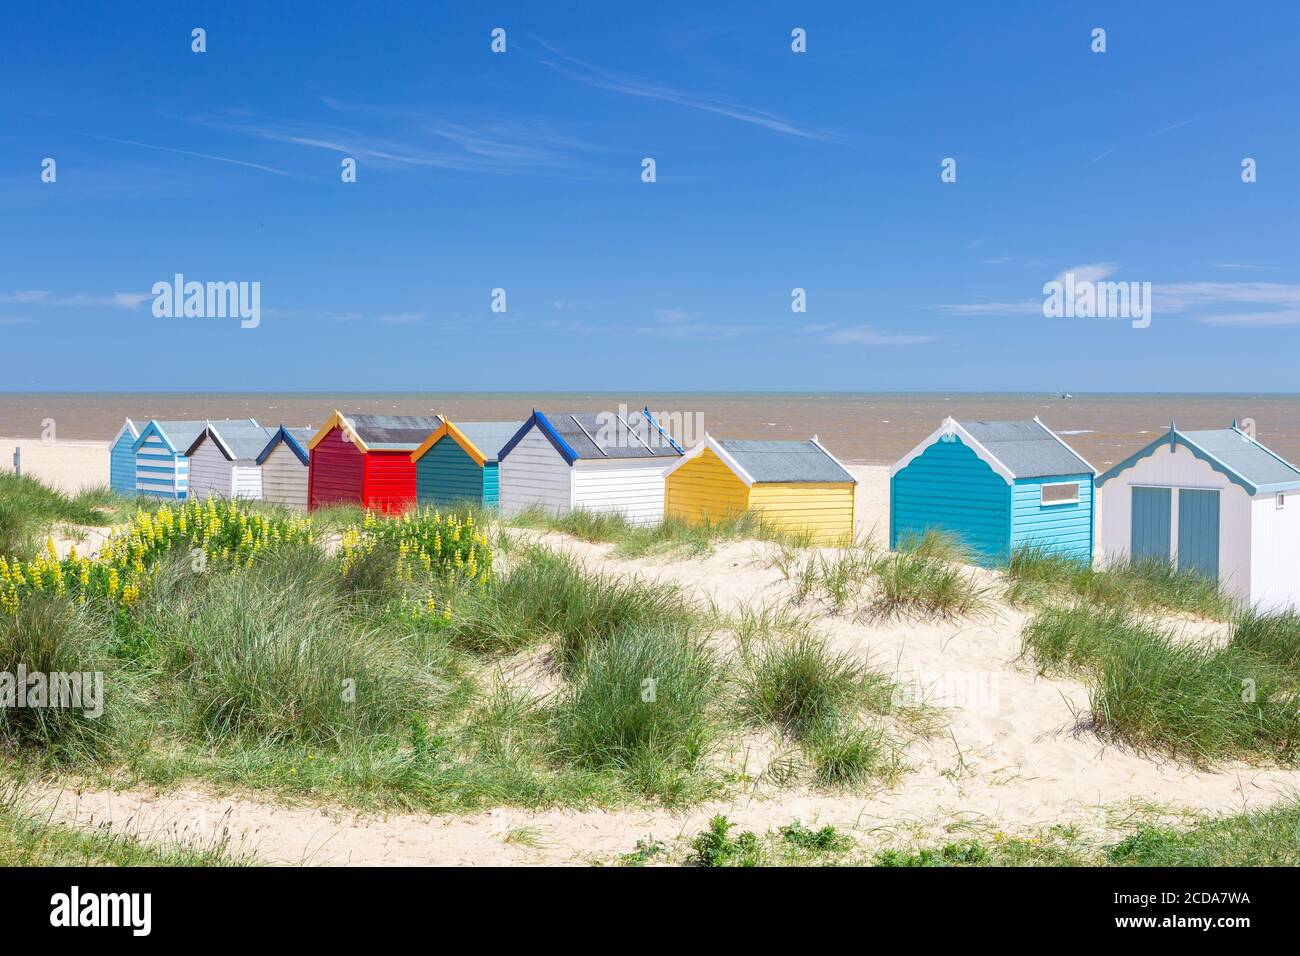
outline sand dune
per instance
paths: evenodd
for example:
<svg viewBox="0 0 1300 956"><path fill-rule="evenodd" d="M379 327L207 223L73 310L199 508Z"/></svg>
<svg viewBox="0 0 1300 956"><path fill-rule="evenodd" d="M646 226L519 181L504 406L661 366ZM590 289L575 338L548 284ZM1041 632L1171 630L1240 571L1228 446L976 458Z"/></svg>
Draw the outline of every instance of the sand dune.
<svg viewBox="0 0 1300 956"><path fill-rule="evenodd" d="M62 792L49 785L38 794L62 820L84 824L110 823L152 833L209 836L226 828L238 844L272 862L330 864L467 864L580 863L628 852L645 836L667 841L702 829L712 815L723 811L741 826L762 831L791 822L830 823L853 834L864 848L943 840L972 829L1030 835L1058 822L1074 824L1086 836L1115 837L1135 808L1159 807L1163 812L1226 812L1259 807L1300 792L1300 772L1232 765L1207 773L1107 746L1078 720L1089 709L1085 688L1074 681L1042 678L1018 658L1023 613L1001 604L995 619L982 623L894 623L875 626L824 614L818 627L837 648L861 654L943 710L948 724L940 734L912 743L904 757L908 770L895 787L847 795L753 785L730 799L679 812L649 809L532 812L507 808L467 815L362 815L335 807L286 806L256 795L220 795L192 785L161 794L142 790ZM555 534L538 534L549 546L568 551L594 570L672 582L724 609L789 601L790 588L770 563L771 545L747 542L725 544L703 560L614 559L608 546L578 542ZM105 480L82 470L86 461L107 462L103 444L61 443L56 449L34 442L32 471L74 487ZM859 529L887 528L887 468L857 465ZM757 734L739 741L726 759L757 777L774 751L770 741ZM505 841L506 833L522 826L537 832L539 847ZM511 680L536 680L525 660Z"/></svg>

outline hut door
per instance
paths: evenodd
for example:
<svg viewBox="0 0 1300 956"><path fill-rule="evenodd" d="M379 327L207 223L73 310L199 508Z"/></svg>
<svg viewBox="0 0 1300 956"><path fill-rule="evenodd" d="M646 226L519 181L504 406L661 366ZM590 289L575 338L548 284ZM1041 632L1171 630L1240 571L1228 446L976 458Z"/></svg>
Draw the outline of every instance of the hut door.
<svg viewBox="0 0 1300 956"><path fill-rule="evenodd" d="M1131 539L1131 559L1135 562L1154 561L1168 563L1171 558L1171 489L1165 488L1132 487Z"/></svg>
<svg viewBox="0 0 1300 956"><path fill-rule="evenodd" d="M1218 577L1219 533L1219 513L1220 505L1219 492L1215 490L1180 489L1178 511L1178 562L1180 570L1190 570L1216 582Z"/></svg>

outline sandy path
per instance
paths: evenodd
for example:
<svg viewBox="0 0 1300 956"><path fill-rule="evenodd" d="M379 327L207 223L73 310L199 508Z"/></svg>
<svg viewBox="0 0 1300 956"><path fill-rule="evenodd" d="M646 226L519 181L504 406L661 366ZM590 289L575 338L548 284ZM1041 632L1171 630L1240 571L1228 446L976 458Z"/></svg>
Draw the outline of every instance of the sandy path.
<svg viewBox="0 0 1300 956"><path fill-rule="evenodd" d="M109 482L109 441L72 441L64 440L45 442L38 439L21 439L0 437L0 472L14 472L13 456L15 449L21 450L22 474L36 477L51 486L72 493L88 488L107 486Z"/></svg>
<svg viewBox="0 0 1300 956"><path fill-rule="evenodd" d="M1300 772L1233 766L1208 774L1108 747L1087 731L1077 731L1075 714L1087 713L1087 694L1076 681L1041 679L1016 659L1022 614L1004 607L995 621L978 624L897 624L871 627L826 617L821 626L836 646L857 652L926 692L934 706L944 706L950 722L941 734L913 745L904 759L910 770L894 789L856 795L833 795L802 790L775 792L762 788L682 813L651 809L532 812L505 808L477 814L361 816L345 811L282 806L258 797L217 797L190 787L159 795L143 791L43 794L61 819L86 824L108 822L150 832L209 833L226 826L237 844L272 862L326 864L459 864L582 863L628 852L645 836L669 842L703 828L710 816L721 811L745 828L761 831L798 820L846 828L866 849L952 839L972 830L1030 834L1057 823L1073 823L1085 836L1114 838L1135 813L1190 811L1231 812L1260 807L1300 792ZM729 544L701 561L610 560L607 547L545 536L594 568L676 582L725 609L785 599L787 585L762 558L768 545ZM507 841L508 833L525 827L541 844L535 847ZM758 772L767 754L760 745L751 756L750 771Z"/></svg>

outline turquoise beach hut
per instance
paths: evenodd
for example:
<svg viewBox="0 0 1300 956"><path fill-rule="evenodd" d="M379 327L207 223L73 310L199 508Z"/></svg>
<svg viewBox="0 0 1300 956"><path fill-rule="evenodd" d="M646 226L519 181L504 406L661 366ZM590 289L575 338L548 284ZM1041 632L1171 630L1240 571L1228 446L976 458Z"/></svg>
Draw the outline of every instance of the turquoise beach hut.
<svg viewBox="0 0 1300 956"><path fill-rule="evenodd" d="M890 483L890 548L933 529L946 532L960 540L984 566L1003 563L1022 546L1033 546L1086 563L1092 562L1094 542L1094 468L1037 418L1027 421L990 422L945 420L937 430L892 467Z"/></svg>
<svg viewBox="0 0 1300 956"><path fill-rule="evenodd" d="M185 452L208 427L251 425L257 427L258 423L252 418L239 420L208 421L204 420L170 421L149 420L133 443L132 448L135 461L135 488L137 494L184 501L188 494L189 463Z"/></svg>
<svg viewBox="0 0 1300 956"><path fill-rule="evenodd" d="M133 447L140 434L140 426L134 419L126 418L123 425L110 445L110 486L113 491L123 496L132 497L136 496L136 459Z"/></svg>
<svg viewBox="0 0 1300 956"><path fill-rule="evenodd" d="M523 426L524 422L473 422L457 425L445 419L443 424L426 439L410 456L416 467L416 492L418 504L445 507L457 502L469 502L496 509L499 496L498 461L500 451Z"/></svg>

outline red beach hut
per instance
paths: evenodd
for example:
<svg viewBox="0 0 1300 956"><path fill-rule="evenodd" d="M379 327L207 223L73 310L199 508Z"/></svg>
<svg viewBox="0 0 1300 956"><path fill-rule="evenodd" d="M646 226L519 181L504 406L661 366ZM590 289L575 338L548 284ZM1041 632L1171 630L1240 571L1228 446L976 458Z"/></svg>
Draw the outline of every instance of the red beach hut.
<svg viewBox="0 0 1300 956"><path fill-rule="evenodd" d="M346 415L337 410L309 443L308 510L336 503L351 503L389 513L401 512L416 501L416 467L410 456L444 421L438 416Z"/></svg>

